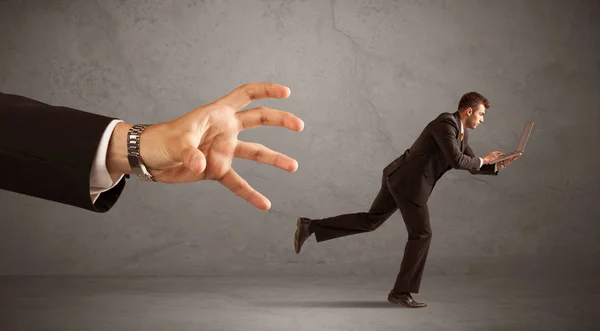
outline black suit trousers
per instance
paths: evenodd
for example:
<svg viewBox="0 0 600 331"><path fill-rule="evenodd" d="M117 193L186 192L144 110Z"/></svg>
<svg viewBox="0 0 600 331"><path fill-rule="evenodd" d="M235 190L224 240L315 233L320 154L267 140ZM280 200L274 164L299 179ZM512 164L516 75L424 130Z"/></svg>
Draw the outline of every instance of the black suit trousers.
<svg viewBox="0 0 600 331"><path fill-rule="evenodd" d="M320 242L344 236L373 231L383 224L394 213L400 209L408 234L408 240L405 246L404 254L394 286L394 290L398 292L405 292L418 293L430 245L432 233L427 205L419 206L399 194L393 193L389 186L385 173L382 177L381 187L368 212L362 212L347 214L321 219L312 219L312 226L317 242Z"/></svg>

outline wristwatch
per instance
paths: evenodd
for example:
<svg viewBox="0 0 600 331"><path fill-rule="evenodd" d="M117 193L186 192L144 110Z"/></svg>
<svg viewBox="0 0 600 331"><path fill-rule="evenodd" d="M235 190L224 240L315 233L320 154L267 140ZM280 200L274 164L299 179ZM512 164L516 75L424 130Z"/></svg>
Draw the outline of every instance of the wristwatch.
<svg viewBox="0 0 600 331"><path fill-rule="evenodd" d="M137 175L140 180L145 181L155 181L153 176L149 172L146 167L140 154L140 138L142 133L146 128L150 126L149 124L135 124L128 132L127 139L127 143L128 161L133 173Z"/></svg>

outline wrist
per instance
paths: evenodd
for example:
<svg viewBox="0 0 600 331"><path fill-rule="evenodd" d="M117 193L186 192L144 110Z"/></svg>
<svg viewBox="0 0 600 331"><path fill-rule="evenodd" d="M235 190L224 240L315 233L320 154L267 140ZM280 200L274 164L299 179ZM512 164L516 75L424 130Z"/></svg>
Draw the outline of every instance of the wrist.
<svg viewBox="0 0 600 331"><path fill-rule="evenodd" d="M106 162L107 170L112 175L131 174L132 172L127 156L127 138L128 132L132 125L127 123L121 122L116 125L112 133L108 147Z"/></svg>

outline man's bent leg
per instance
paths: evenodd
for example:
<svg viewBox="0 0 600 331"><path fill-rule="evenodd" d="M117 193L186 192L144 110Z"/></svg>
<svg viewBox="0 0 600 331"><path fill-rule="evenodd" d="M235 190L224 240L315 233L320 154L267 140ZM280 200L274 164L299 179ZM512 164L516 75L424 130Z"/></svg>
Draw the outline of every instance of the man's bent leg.
<svg viewBox="0 0 600 331"><path fill-rule="evenodd" d="M383 175L381 187L368 212L350 213L322 219L313 219L310 223L310 231L315 233L316 240L319 242L344 236L366 232L375 230L389 218L398 208L397 204L389 190L385 175Z"/></svg>

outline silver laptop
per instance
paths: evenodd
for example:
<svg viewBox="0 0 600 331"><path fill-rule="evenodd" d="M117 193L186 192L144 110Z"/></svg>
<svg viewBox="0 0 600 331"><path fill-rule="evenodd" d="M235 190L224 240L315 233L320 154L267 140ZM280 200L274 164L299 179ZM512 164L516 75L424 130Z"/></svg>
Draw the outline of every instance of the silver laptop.
<svg viewBox="0 0 600 331"><path fill-rule="evenodd" d="M524 129L520 139L517 147L516 150L510 153L506 154L504 154L490 162L490 164L494 164L511 158L515 156L520 155L519 156L523 154L526 144L532 129L534 123L532 122L527 122Z"/></svg>

